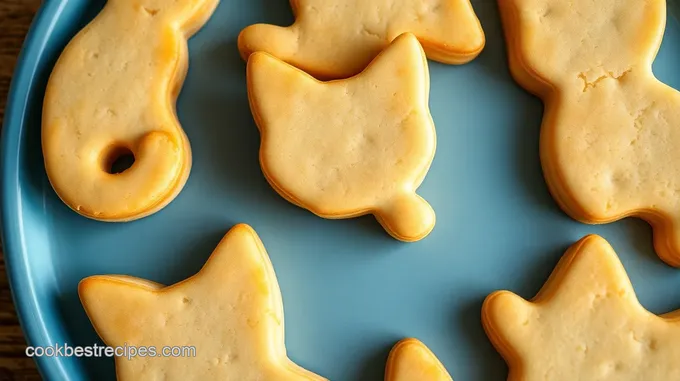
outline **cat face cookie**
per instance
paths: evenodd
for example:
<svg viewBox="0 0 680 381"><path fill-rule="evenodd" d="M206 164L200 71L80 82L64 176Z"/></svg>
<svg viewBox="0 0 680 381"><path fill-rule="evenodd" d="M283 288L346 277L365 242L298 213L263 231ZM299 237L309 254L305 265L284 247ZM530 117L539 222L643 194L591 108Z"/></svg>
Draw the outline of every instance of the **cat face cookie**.
<svg viewBox="0 0 680 381"><path fill-rule="evenodd" d="M388 357L385 376L385 381L453 381L444 367L434 354L419 340L413 338L410 338L399 341L392 349Z"/></svg>
<svg viewBox="0 0 680 381"><path fill-rule="evenodd" d="M243 30L238 39L238 45L242 55L246 60L253 52L264 51L319 78L331 79L344 78L360 73L393 39L404 33L413 33L421 42L429 58L448 64L461 64L472 60L481 52L485 44L484 32L469 0L341 0L332 2L320 0L290 0L296 19L295 23L287 28L264 24L251 25Z"/></svg>
<svg viewBox="0 0 680 381"><path fill-rule="evenodd" d="M256 233L247 225L237 225L228 232L199 273L180 283L167 287L152 282L125 276L94 276L84 279L79 286L79 294L84 307L97 332L108 346L153 346L159 354L162 347L194 347L193 356L177 357L116 357L116 371L119 380L240 380L245 381L268 380L296 380L321 381L326 380L298 366L286 357L282 301L275 274L264 248Z"/></svg>
<svg viewBox="0 0 680 381"><path fill-rule="evenodd" d="M487 297L483 306L482 321L489 338L508 363L510 370L509 380L594 380L607 381L680 380L680 310L661 316L654 315L641 306L623 267L611 246L601 237L592 235L584 238L570 248L561 260L545 285L533 300L527 301L507 291L496 292Z"/></svg>
<svg viewBox="0 0 680 381"><path fill-rule="evenodd" d="M188 59L186 40L205 23L217 5L217 0L177 1L145 0L141 1L119 0L108 2L99 15L73 38L59 57L48 82L44 102L42 124L42 145L46 170L49 180L57 194L69 207L83 216L104 221L126 221L141 218L160 210L174 199L184 186L191 168L191 152L189 143L175 115L174 104L185 76ZM120 157L135 158L132 167L118 174L114 164Z"/></svg>
<svg viewBox="0 0 680 381"><path fill-rule="evenodd" d="M577 220L587 223L609 223L631 215L650 221L654 229L655 248L659 256L670 265L680 267L680 165L680 129L676 128L680 120L680 93L657 80L652 73L652 63L661 43L665 25L665 1L609 0L599 1L596 6L589 0L564 1L560 0L500 0L499 4L509 48L510 66L517 81L544 100L546 106L541 136L541 159L546 180L551 192L564 211Z"/></svg>
<svg viewBox="0 0 680 381"><path fill-rule="evenodd" d="M251 109L261 134L260 162L266 179L279 194L291 202L325 218L347 218L372 213L392 236L403 241L416 241L425 237L434 227L436 215L428 203L415 193L425 176L434 157L436 142L435 130L428 106L429 80L426 58L416 38L408 33L398 38L359 75L348 79L322 83L304 72L261 51L250 56L247 69L248 91Z"/></svg>

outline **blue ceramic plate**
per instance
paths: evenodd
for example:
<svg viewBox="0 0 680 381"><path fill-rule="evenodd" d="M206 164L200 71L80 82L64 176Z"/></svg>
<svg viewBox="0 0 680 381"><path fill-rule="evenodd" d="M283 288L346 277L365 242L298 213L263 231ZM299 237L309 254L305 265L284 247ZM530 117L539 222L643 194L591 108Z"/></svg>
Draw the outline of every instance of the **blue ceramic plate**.
<svg viewBox="0 0 680 381"><path fill-rule="evenodd" d="M267 247L277 273L285 305L286 341L290 357L301 365L333 380L381 380L389 347L407 335L424 340L458 381L505 380L508 369L482 332L479 309L486 294L498 289L510 289L529 299L539 289L567 247L588 233L598 233L610 241L621 257L644 306L657 314L680 307L680 271L666 266L654 255L649 225L633 219L598 227L579 224L562 213L548 194L539 163L538 143L543 104L515 84L509 74L496 1L472 1L487 35L487 47L477 60L465 66L446 66L431 62L431 109L438 131L438 151L420 192L437 211L437 226L430 236L418 243L406 244L390 239L371 217L339 221L323 220L286 202L267 185L258 165L259 136L246 100L245 64L240 60L235 41L240 29L257 21L284 25L293 21L287 0L223 0L211 20L190 42L190 70L178 103L178 114L194 149L194 167L184 191L165 209L149 218L126 224L99 223L78 216L61 203L49 185L43 167L40 143L41 104L46 80L59 53L72 36L102 8L102 0L47 0L38 14L25 45L12 86L2 139L2 217L5 254L17 308L30 345L90 345L100 343L78 300L77 283L91 274L123 273L171 284L197 272L225 232L239 221L253 225ZM114 380L113 360L106 358L41 358L37 361L46 380ZM665 38L654 67L660 79L680 89L680 13L671 1Z"/></svg>

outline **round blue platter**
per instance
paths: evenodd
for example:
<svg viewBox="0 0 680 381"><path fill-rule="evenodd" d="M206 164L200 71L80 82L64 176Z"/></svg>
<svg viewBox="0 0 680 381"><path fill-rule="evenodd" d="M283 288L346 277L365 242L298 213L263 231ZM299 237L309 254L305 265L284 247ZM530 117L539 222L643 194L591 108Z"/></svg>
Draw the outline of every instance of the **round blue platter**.
<svg viewBox="0 0 680 381"><path fill-rule="evenodd" d="M259 233L272 259L284 300L288 355L300 365L333 380L382 380L388 349L402 337L418 337L430 347L457 381L505 380L507 367L488 341L480 324L480 307L485 296L496 289L510 289L529 299L538 291L567 247L583 236L594 232L609 240L622 259L643 305L657 314L680 307L680 271L664 265L653 252L649 225L633 218L605 226L588 226L575 222L561 212L547 191L539 164L538 143L543 104L516 85L510 77L496 2L489 0L472 1L487 36L487 48L474 62L463 66L447 66L431 62L431 111L437 127L438 152L419 193L437 210L437 228L422 242L407 244L392 240L371 217L337 221L323 220L283 200L266 183L258 164L259 135L247 104L245 66L236 48L237 33L255 21L287 25L293 20L287 0L223 0L207 25L189 43L190 65L187 79L178 102L178 114L193 146L194 167L184 191L165 210L139 221L121 224L100 223L80 217L63 205L50 187L43 166L40 142L41 105L46 82L55 61L68 40L102 8L103 0L46 0L33 23L13 80L2 137L2 227L4 250L16 305L30 345L101 345L78 300L77 283L92 274L124 273L171 285L197 272L226 231L238 222L249 223ZM46 380L115 380L112 358L43 357L36 360ZM654 66L658 78L680 89L680 7L671 0L665 38Z"/></svg>

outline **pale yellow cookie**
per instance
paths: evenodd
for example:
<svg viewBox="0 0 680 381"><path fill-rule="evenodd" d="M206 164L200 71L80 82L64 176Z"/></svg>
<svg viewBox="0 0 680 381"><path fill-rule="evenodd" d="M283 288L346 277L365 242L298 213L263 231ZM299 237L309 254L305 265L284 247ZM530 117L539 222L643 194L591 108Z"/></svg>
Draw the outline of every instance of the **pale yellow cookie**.
<svg viewBox="0 0 680 381"><path fill-rule="evenodd" d="M93 276L82 280L79 286L79 294L84 307L98 334L108 346L153 346L159 355L164 347L194 347L196 356L115 358L118 380L175 380L179 381L228 380L250 381L273 380L326 380L292 363L287 357L284 341L284 324L282 301L275 274L265 250L256 233L249 226L241 224L236 226L228 232L199 273L177 284L168 287L152 282L126 276Z"/></svg>
<svg viewBox="0 0 680 381"><path fill-rule="evenodd" d="M264 24L256 24L243 29L237 42L242 55L246 59L255 51L265 51L319 78L328 79L344 78L357 74L396 37L407 32L415 34L422 44L429 58L448 64L462 64L470 61L479 55L485 44L484 32L469 0L290 0L296 19L295 23L287 28Z"/></svg>
<svg viewBox="0 0 680 381"><path fill-rule="evenodd" d="M177 119L174 107L186 73L188 57L186 40L206 22L217 5L218 0L110 0L99 14L70 41L57 61L47 85L43 108L42 143L45 165L49 180L57 194L69 207L84 216L103 221L126 221L141 218L156 212L172 201L184 186L191 168L191 152L189 142ZM114 173L111 166L122 155L134 155L134 164L122 173Z"/></svg>
<svg viewBox="0 0 680 381"><path fill-rule="evenodd" d="M261 133L260 161L265 177L276 191L289 201L325 218L347 218L372 213L392 236L403 241L417 241L430 233L435 223L435 215L428 203L415 193L429 169L435 153L436 135L428 104L429 80L426 58L418 41L412 34L404 34L398 38L371 63L365 71L352 78L321 83L304 72L263 52L253 53L248 62L247 75L250 106Z"/></svg>
<svg viewBox="0 0 680 381"><path fill-rule="evenodd" d="M544 100L546 106L541 135L541 159L546 179L551 192L564 211L577 220L587 223L609 223L631 215L642 218L653 224L656 252L669 265L680 267L680 146L680 93L657 80L652 73L652 63L662 40L666 16L665 0L601 0L595 4L589 0L498 0L509 47L510 66L517 81Z"/></svg>
<svg viewBox="0 0 680 381"><path fill-rule="evenodd" d="M483 305L482 322L489 338L508 363L510 370L509 380L518 381L572 381L577 380L600 381L643 381L680 380L680 310L660 316L650 313L639 303L625 270L611 246L602 237L591 235L580 240L566 252L547 282L533 300L527 301L507 291L496 292L487 297Z"/></svg>
<svg viewBox="0 0 680 381"><path fill-rule="evenodd" d="M385 375L385 381L453 381L451 377L436 356L421 342L414 338L408 338L402 340L395 345L391 351L388 357Z"/></svg>

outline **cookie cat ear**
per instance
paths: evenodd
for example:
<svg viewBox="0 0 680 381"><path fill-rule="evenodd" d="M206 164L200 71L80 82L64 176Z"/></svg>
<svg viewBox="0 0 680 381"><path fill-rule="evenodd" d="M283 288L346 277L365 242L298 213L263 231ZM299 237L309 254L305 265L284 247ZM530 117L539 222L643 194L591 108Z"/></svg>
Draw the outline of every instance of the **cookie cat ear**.
<svg viewBox="0 0 680 381"><path fill-rule="evenodd" d="M238 224L227 233L219 243L201 270L194 277L203 279L203 281L215 284L223 284L227 281L236 286L247 288L247 281L256 281L258 287L267 289L271 286L262 282L271 282L275 284L277 280L273 279L273 268L265 249L256 232L249 226L245 224ZM234 281L235 277L244 278L244 281Z"/></svg>
<svg viewBox="0 0 680 381"><path fill-rule="evenodd" d="M595 235L588 235L570 247L558 264L547 282L533 301L538 302L545 298L562 295L580 298L592 296L596 298L619 297L636 299L635 292L622 264L610 244L602 237Z"/></svg>
<svg viewBox="0 0 680 381"><path fill-rule="evenodd" d="M298 41L299 35L298 30L295 26L283 27L266 24L254 24L245 28L239 33L238 40L238 48L243 59L247 61L252 53L261 51L267 52L288 63L298 50Z"/></svg>
<svg viewBox="0 0 680 381"><path fill-rule="evenodd" d="M152 310L157 293L163 286L157 283L126 276L92 276L82 280L79 284L78 289L79 297L88 316L100 337L110 346L123 345L123 337L132 340L144 334L142 327L138 326L140 319L129 319L129 311L135 311L140 314Z"/></svg>
<svg viewBox="0 0 680 381"><path fill-rule="evenodd" d="M304 110L307 97L312 96L310 90L319 85L318 81L306 73L265 52L257 52L250 55L247 64L247 86L250 105L258 125L277 125L281 123L260 123L259 118L263 115L286 115L291 117L295 116L295 110Z"/></svg>
<svg viewBox="0 0 680 381"><path fill-rule="evenodd" d="M393 40L391 44L380 53L360 75L370 77L376 91L384 93L397 94L408 98L408 102L427 102L429 95L429 73L427 59L423 49L416 37L411 33L404 33Z"/></svg>
<svg viewBox="0 0 680 381"><path fill-rule="evenodd" d="M436 356L421 342L414 338L407 338L397 343L390 352L387 362L385 374L385 381L452 381L451 377Z"/></svg>

